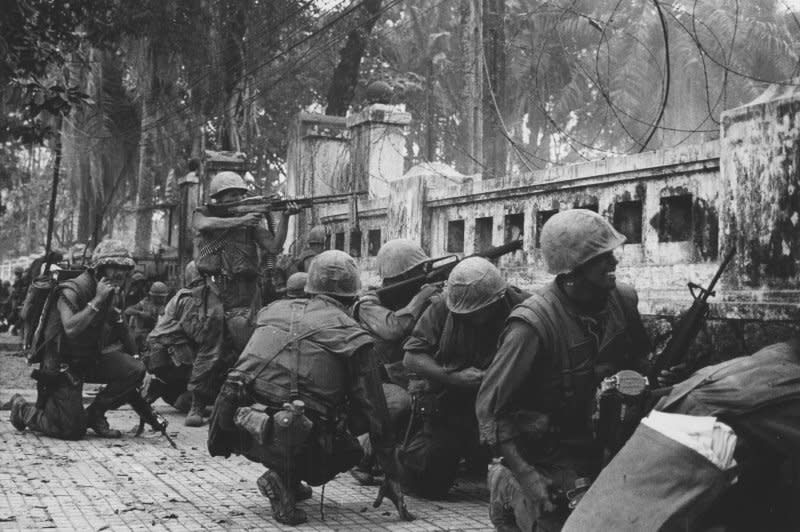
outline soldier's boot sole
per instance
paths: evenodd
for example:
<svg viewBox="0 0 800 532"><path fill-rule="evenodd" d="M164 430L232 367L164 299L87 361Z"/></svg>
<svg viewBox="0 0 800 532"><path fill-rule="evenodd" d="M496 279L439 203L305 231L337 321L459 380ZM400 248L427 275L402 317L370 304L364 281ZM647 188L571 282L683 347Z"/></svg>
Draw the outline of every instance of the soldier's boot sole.
<svg viewBox="0 0 800 532"><path fill-rule="evenodd" d="M10 401L10 421L15 428L20 431L24 431L26 427L26 424L22 414L22 409L27 403L23 396L19 394L15 394Z"/></svg>
<svg viewBox="0 0 800 532"><path fill-rule="evenodd" d="M257 481L257 485L259 490L262 495L269 499L273 517L277 522L288 525L293 526L307 522L307 515L305 511L298 509L294 506L294 502L289 496L288 491L279 476L274 471L266 471Z"/></svg>

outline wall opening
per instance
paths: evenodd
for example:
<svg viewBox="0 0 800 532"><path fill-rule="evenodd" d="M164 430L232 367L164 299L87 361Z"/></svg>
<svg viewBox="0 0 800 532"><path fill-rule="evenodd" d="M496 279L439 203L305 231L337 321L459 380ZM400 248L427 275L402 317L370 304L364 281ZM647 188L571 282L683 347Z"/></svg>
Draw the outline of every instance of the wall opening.
<svg viewBox="0 0 800 532"><path fill-rule="evenodd" d="M464 220L454 220L448 222L447 247L447 252L452 253L463 253L464 249Z"/></svg>
<svg viewBox="0 0 800 532"><path fill-rule="evenodd" d="M617 202L614 207L614 217L613 224L615 228L627 238L626 243L631 244L638 244L642 242L642 212L643 208L641 200L633 200L631 201L625 201Z"/></svg>
<svg viewBox="0 0 800 532"><path fill-rule="evenodd" d="M515 214L510 214L505 216L505 226L504 243L506 243L523 238L524 222L524 213L517 213Z"/></svg>
<svg viewBox="0 0 800 532"><path fill-rule="evenodd" d="M331 233L326 232L325 239L325 249L328 250L332 249L331 246L331 241L332 237Z"/></svg>
<svg viewBox="0 0 800 532"><path fill-rule="evenodd" d="M345 245L345 232L336 232L334 239L334 249L344 251Z"/></svg>
<svg viewBox="0 0 800 532"><path fill-rule="evenodd" d="M580 209L584 209L592 211L599 214L599 204L596 200L584 203L580 203L576 202L573 208Z"/></svg>
<svg viewBox="0 0 800 532"><path fill-rule="evenodd" d="M687 241L691 240L692 234L692 194L685 194L676 196L664 197L660 198L660 206L658 230L659 238L659 242L672 242Z"/></svg>
<svg viewBox="0 0 800 532"><path fill-rule="evenodd" d="M368 256L376 256L381 246L381 229L373 229L368 231L367 241L367 248Z"/></svg>
<svg viewBox="0 0 800 532"><path fill-rule="evenodd" d="M475 222L475 231L474 252L479 253L491 247L492 245L493 221L493 217L485 217L481 218L477 218Z"/></svg>
<svg viewBox="0 0 800 532"><path fill-rule="evenodd" d="M541 230L545 223L554 215L560 211L557 210L539 210L536 215L536 247L539 248L540 246L540 240Z"/></svg>
<svg viewBox="0 0 800 532"><path fill-rule="evenodd" d="M352 257L356 258L360 258L362 255L362 232L359 230L354 230L350 232L350 248L349 253Z"/></svg>

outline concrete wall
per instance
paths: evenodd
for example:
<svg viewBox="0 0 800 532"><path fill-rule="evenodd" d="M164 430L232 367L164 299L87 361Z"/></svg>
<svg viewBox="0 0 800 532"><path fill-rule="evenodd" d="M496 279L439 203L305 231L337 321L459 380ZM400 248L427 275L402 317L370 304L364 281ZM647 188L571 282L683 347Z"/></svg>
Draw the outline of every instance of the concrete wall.
<svg viewBox="0 0 800 532"><path fill-rule="evenodd" d="M417 240L432 257L454 253L463 256L521 235L524 249L498 261L510 282L531 290L548 281L538 244L538 232L549 214L576 206L596 209L630 238L620 251L619 278L638 287L641 311L646 316L654 338L666 337L677 314L691 305L688 282L708 285L726 252L734 246L738 254L716 288L709 323L696 347L714 360L751 352L767 343L795 334L800 300L800 194L797 171L800 166L800 94L778 86L750 104L724 113L720 141L554 168L511 178L477 181L440 167L416 168L390 184L389 197L359 201L357 227L352 204L329 205L318 211L319 220L330 229L332 246L349 251L358 247L365 284L378 283L372 253L378 251L374 239L380 230L379 243L398 236ZM356 166L364 168L375 162L363 161Z"/></svg>

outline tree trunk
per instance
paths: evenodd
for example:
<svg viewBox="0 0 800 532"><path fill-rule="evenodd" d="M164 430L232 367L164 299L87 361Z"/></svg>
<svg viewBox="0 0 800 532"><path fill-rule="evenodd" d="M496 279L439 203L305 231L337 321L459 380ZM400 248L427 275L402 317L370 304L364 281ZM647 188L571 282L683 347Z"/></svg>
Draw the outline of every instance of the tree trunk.
<svg viewBox="0 0 800 532"><path fill-rule="evenodd" d="M135 235L135 253L140 256L150 252L152 232L153 198L155 178L155 144L157 133L151 126L156 118L152 115L155 108L154 102L150 100L149 95L143 99L142 108L142 132L140 142L139 169L138 174L136 228Z"/></svg>
<svg viewBox="0 0 800 532"><path fill-rule="evenodd" d="M484 112L483 145L487 177L501 177L505 175L509 141L504 134L504 120L507 114L505 33L504 28L505 0L483 0L483 52L486 59L486 70L488 74L485 79L483 108Z"/></svg>
<svg viewBox="0 0 800 532"><path fill-rule="evenodd" d="M340 53L340 60L335 69L327 95L326 115L345 116L354 96L359 77L360 64L365 51L369 36L380 15L382 0L362 0L357 26L348 35L347 40Z"/></svg>
<svg viewBox="0 0 800 532"><path fill-rule="evenodd" d="M462 0L461 9L461 27L463 32L461 36L461 43L464 77L463 106L464 149L463 168L458 169L468 174L473 174L481 172L483 165L483 124L482 97L483 71L482 48L481 0Z"/></svg>

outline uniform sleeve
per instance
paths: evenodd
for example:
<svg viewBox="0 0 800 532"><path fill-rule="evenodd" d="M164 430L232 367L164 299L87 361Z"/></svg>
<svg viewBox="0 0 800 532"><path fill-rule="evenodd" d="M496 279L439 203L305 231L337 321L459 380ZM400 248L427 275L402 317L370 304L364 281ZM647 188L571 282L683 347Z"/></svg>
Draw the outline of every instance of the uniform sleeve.
<svg viewBox="0 0 800 532"><path fill-rule="evenodd" d="M370 294L363 297L358 305L358 319L361 326L378 339L389 342L397 342L407 337L413 330L414 326L423 312L427 308L430 292L425 291L419 293L404 307L395 312L381 305L378 295Z"/></svg>
<svg viewBox="0 0 800 532"><path fill-rule="evenodd" d="M409 337L403 345L404 351L412 353L422 353L427 354L433 357L438 351L440 338L447 316L447 308L443 298L439 297L434 299L416 323Z"/></svg>
<svg viewBox="0 0 800 532"><path fill-rule="evenodd" d="M476 414L478 419L481 441L493 446L525 434L540 433L547 428L547 416L529 409L525 403L526 392L535 363L541 358L542 340L533 327L519 320L512 320L502 333L496 355L486 372L476 399Z"/></svg>
<svg viewBox="0 0 800 532"><path fill-rule="evenodd" d="M348 360L350 377L349 397L351 408L355 410L354 414L368 420L370 438L376 451L376 455L381 465L391 478L395 473L393 454L395 439L391 424L384 394L378 372L377 357L371 344L358 349Z"/></svg>

